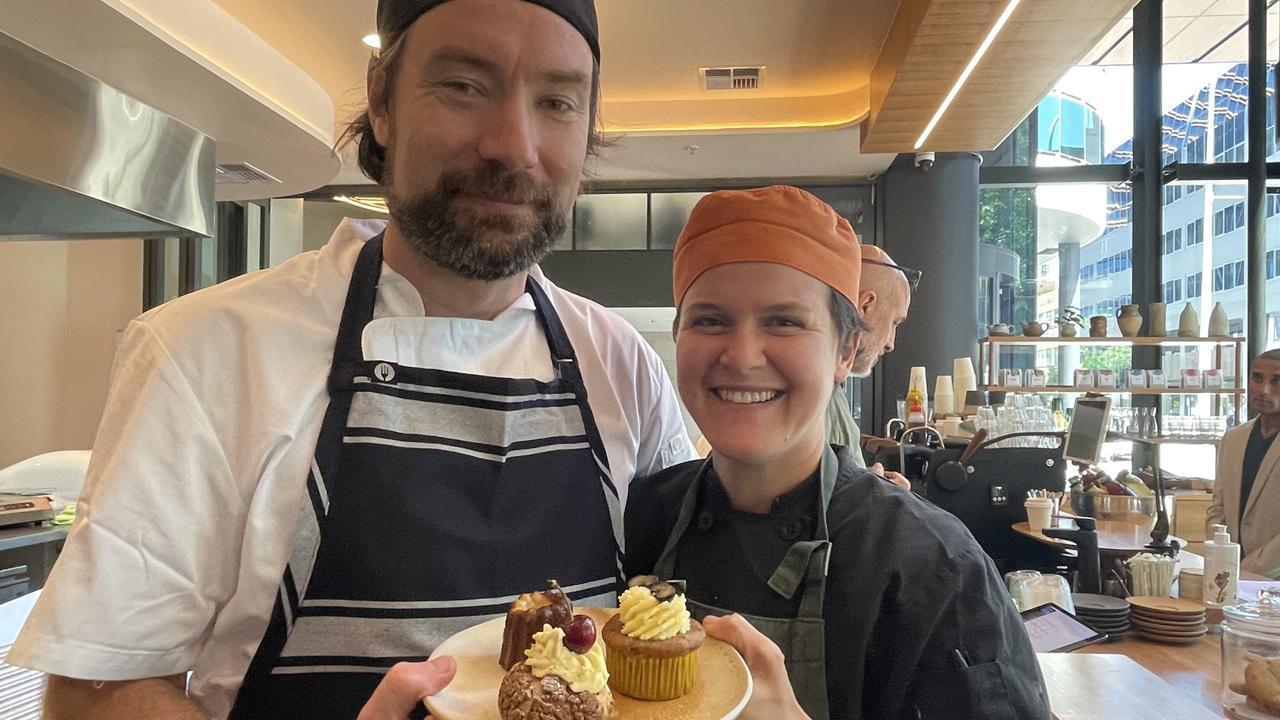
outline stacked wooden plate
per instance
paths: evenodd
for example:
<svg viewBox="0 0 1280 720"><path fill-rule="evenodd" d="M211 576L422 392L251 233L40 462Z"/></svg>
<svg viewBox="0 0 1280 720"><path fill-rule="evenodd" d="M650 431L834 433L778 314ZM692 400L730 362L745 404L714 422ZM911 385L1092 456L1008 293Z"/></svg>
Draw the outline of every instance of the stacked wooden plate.
<svg viewBox="0 0 1280 720"><path fill-rule="evenodd" d="M1167 597L1152 597L1136 596L1127 599L1131 607L1130 620L1133 631L1140 637L1154 641L1172 644L1187 644L1196 642L1206 634L1205 607L1197 602Z"/></svg>
<svg viewBox="0 0 1280 720"><path fill-rule="evenodd" d="M1130 631L1130 604L1125 600L1103 595L1083 593L1073 593L1072 598L1077 617L1090 628L1114 638Z"/></svg>

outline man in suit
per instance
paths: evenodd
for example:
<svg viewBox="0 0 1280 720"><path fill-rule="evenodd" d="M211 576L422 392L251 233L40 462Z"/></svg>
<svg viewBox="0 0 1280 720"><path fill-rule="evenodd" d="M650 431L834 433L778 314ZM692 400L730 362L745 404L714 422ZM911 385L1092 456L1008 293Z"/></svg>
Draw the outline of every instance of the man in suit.
<svg viewBox="0 0 1280 720"><path fill-rule="evenodd" d="M1254 419L1227 432L1222 440L1213 499L1207 515L1208 533L1215 524L1226 525L1231 536L1241 544L1241 569L1275 579L1280 577L1280 477L1280 445L1274 441L1280 430L1280 349L1264 352L1252 361L1249 374L1248 393L1249 409L1256 414Z"/></svg>

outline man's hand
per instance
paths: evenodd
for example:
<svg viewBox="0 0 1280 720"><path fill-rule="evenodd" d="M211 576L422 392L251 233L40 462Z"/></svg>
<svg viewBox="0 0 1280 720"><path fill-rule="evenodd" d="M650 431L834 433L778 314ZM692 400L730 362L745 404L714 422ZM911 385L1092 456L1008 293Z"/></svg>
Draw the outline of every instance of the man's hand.
<svg viewBox="0 0 1280 720"><path fill-rule="evenodd" d="M753 691L750 700L740 716L746 720L809 720L796 699L787 675L783 654L776 644L753 627L741 615L734 614L724 617L708 616L702 621L707 634L733 646L745 660L753 680Z"/></svg>
<svg viewBox="0 0 1280 720"><path fill-rule="evenodd" d="M867 469L872 473L883 477L895 485L909 491L911 490L910 482L906 477L897 472L885 471L882 463L876 463Z"/></svg>
<svg viewBox="0 0 1280 720"><path fill-rule="evenodd" d="M422 703L423 699L442 690L454 677L457 667L454 658L445 656L430 661L414 663L402 662L391 667L359 714L357 720L404 720Z"/></svg>

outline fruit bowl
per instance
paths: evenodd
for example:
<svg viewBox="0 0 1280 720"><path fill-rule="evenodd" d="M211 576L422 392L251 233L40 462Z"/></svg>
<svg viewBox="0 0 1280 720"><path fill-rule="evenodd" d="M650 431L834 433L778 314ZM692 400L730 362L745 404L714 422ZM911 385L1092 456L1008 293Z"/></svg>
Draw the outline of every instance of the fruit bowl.
<svg viewBox="0 0 1280 720"><path fill-rule="evenodd" d="M1153 496L1136 496L1103 494L1083 492L1073 489L1071 498L1073 510L1077 514L1095 518L1099 520L1118 521L1153 527L1157 513L1157 499Z"/></svg>

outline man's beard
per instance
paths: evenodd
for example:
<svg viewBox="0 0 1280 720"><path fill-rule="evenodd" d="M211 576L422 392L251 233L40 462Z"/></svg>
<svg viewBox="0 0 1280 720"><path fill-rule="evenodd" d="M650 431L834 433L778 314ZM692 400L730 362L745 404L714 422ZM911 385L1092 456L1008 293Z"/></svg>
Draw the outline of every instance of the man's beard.
<svg viewBox="0 0 1280 720"><path fill-rule="evenodd" d="M503 279L524 271L541 260L565 231L570 200L561 200L550 185L540 185L525 173L488 165L476 171L452 170L442 174L434 190L406 200L390 194L387 201L390 216L409 246L434 263L465 278L488 281ZM483 214L459 205L458 200L462 195L477 195L485 198L528 205L535 212L532 226L520 232L525 219L505 214Z"/></svg>

